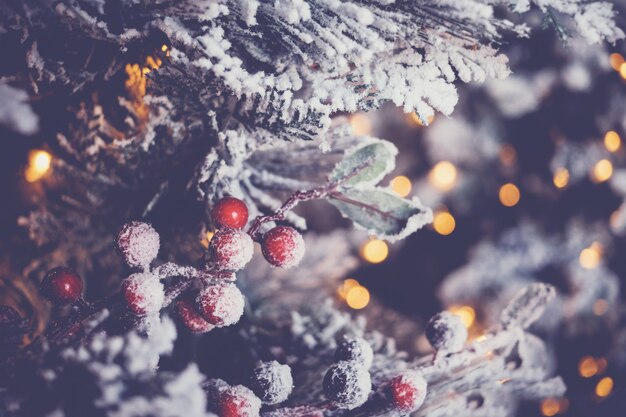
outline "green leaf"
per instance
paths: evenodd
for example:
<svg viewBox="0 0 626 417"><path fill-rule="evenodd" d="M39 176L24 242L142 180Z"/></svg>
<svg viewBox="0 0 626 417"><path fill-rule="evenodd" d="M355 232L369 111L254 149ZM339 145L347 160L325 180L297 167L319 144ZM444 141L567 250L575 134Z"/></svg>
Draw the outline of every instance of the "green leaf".
<svg viewBox="0 0 626 417"><path fill-rule="evenodd" d="M396 194L389 190L377 188L364 188L360 187L356 189L349 189L330 196L329 201L342 212L344 216L350 219L357 225L365 229L379 238L391 241L402 239L432 221L432 211L426 207L416 198L410 200L401 198Z"/></svg>
<svg viewBox="0 0 626 417"><path fill-rule="evenodd" d="M347 187L357 185L375 185L387 174L393 170L395 166L395 158L397 154L397 149L394 145L387 141L371 138L370 140L348 151L344 157L335 167L329 176L329 180L332 182L340 181L343 187Z"/></svg>

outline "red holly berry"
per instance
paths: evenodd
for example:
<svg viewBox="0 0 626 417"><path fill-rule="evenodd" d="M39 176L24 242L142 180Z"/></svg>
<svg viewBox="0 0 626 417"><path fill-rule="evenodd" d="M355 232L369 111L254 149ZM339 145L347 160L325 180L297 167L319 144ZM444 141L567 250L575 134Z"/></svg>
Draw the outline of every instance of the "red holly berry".
<svg viewBox="0 0 626 417"><path fill-rule="evenodd" d="M402 374L395 377L390 381L389 388L392 406L398 410L405 412L410 412L418 409L424 401L427 391L427 384L421 374L415 371L407 371Z"/></svg>
<svg viewBox="0 0 626 417"><path fill-rule="evenodd" d="M262 249L265 259L272 265L285 268L290 268L298 265L304 255L305 247L303 238L294 228L286 226L278 226L266 232L263 238Z"/></svg>
<svg viewBox="0 0 626 417"><path fill-rule="evenodd" d="M116 241L118 248L129 266L136 268L147 269L149 265L157 256L160 246L160 239L159 235L153 227L147 223L134 221L125 224L119 233Z"/></svg>
<svg viewBox="0 0 626 417"><path fill-rule="evenodd" d="M177 312L183 323L189 330L195 333L206 333L213 329L215 326L207 322L196 310L193 304L187 300L179 300L177 303Z"/></svg>
<svg viewBox="0 0 626 417"><path fill-rule="evenodd" d="M243 201L233 197L224 197L218 201L216 205L212 208L211 214L213 221L218 228L224 228L224 227L236 229L242 229L247 224L248 218L248 209L246 205Z"/></svg>
<svg viewBox="0 0 626 417"><path fill-rule="evenodd" d="M165 295L163 285L158 278L149 273L137 273L126 278L122 284L122 292L126 303L129 309L136 315L144 315L159 312L163 304Z"/></svg>
<svg viewBox="0 0 626 417"><path fill-rule="evenodd" d="M81 297L83 289L83 282L81 278L76 272L69 268L65 267L57 267L49 270L41 283L40 290L43 296L55 305L65 305L74 303Z"/></svg>
<svg viewBox="0 0 626 417"><path fill-rule="evenodd" d="M261 401L251 390L241 385L238 385L227 388L220 394L219 405L219 417L257 417L260 415Z"/></svg>
<svg viewBox="0 0 626 417"><path fill-rule="evenodd" d="M201 291L196 300L196 304L199 311L205 320L209 323L218 327L228 326L237 323L242 315L244 310L245 302L243 295L236 285L232 284L214 285L206 287Z"/></svg>
<svg viewBox="0 0 626 417"><path fill-rule="evenodd" d="M227 228L218 230L213 237L209 245L209 252L210 260L216 264L219 269L224 270L229 270L233 271L242 269L252 258L254 249L254 244L252 238L246 233L241 230Z"/></svg>

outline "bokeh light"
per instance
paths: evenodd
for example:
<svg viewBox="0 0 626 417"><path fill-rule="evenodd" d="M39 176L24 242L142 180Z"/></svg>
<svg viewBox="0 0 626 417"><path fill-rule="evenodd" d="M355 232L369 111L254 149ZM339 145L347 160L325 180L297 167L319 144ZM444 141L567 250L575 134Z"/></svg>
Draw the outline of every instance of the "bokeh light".
<svg viewBox="0 0 626 417"><path fill-rule="evenodd" d="M554 175L553 180L554 185L558 188L562 188L566 187L569 182L569 171L565 168L559 168Z"/></svg>
<svg viewBox="0 0 626 417"><path fill-rule="evenodd" d="M52 156L49 152L42 150L34 150L29 153L28 164L26 168L24 173L26 181L31 182L29 183L35 182L44 177L50 169L52 160Z"/></svg>
<svg viewBox="0 0 626 417"><path fill-rule="evenodd" d="M607 150L611 152L615 152L619 150L621 146L621 139L618 133L614 131L609 131L605 134L604 139L604 145Z"/></svg>
<svg viewBox="0 0 626 417"><path fill-rule="evenodd" d="M356 113L350 117L350 123L353 133L357 136L369 135L372 131L372 123L370 118L366 114L362 113Z"/></svg>
<svg viewBox="0 0 626 417"><path fill-rule="evenodd" d="M476 314L474 308L470 306L465 305L463 306L452 306L448 308L448 311L460 317L464 325L468 328L472 326L475 321Z"/></svg>
<svg viewBox="0 0 626 417"><path fill-rule="evenodd" d="M390 185L393 191L401 197L407 197L410 193L412 188L412 184L409 178L405 176L397 176L391 180Z"/></svg>
<svg viewBox="0 0 626 417"><path fill-rule="evenodd" d="M447 211L441 211L434 214L433 225L435 231L441 235L449 235L455 230L456 224L455 218Z"/></svg>
<svg viewBox="0 0 626 417"><path fill-rule="evenodd" d="M457 177L457 169L454 164L448 161L440 161L431 169L428 175L428 179L430 184L439 191L446 192L451 190L455 186Z"/></svg>
<svg viewBox="0 0 626 417"><path fill-rule="evenodd" d="M592 180L597 183L604 182L611 178L613 171L613 167L612 162L606 159L602 159L595 164L592 171Z"/></svg>
<svg viewBox="0 0 626 417"><path fill-rule="evenodd" d="M387 243L381 240L373 239L366 242L361 248L361 255L367 262L375 264L383 262L388 256L389 251Z"/></svg>
<svg viewBox="0 0 626 417"><path fill-rule="evenodd" d="M346 301L349 307L356 310L365 308L369 304L370 298L370 294L366 287L359 285L355 286L348 290L346 297Z"/></svg>
<svg viewBox="0 0 626 417"><path fill-rule="evenodd" d="M585 248L580 252L579 257L579 262L582 267L586 269L592 269L598 266L602 257L603 250L602 245L598 242L593 242L589 247Z"/></svg>
<svg viewBox="0 0 626 417"><path fill-rule="evenodd" d="M520 192L517 186L512 183L507 183L502 186L499 191L499 197L500 201L503 205L507 207L512 207L519 203L520 197Z"/></svg>
<svg viewBox="0 0 626 417"><path fill-rule="evenodd" d="M610 395L612 391L614 386L614 382L612 378L610 377L604 377L597 383L595 391L597 396L602 398L606 397Z"/></svg>

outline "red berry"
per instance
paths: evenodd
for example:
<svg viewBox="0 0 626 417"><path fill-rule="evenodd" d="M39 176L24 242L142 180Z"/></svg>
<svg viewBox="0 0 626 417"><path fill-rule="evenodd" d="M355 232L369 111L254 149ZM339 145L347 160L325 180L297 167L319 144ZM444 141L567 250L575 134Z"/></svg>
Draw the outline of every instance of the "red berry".
<svg viewBox="0 0 626 417"><path fill-rule="evenodd" d="M136 315L144 315L159 312L163 304L165 295L163 285L158 278L149 273L135 273L124 280L122 284L122 290L125 301L129 309Z"/></svg>
<svg viewBox="0 0 626 417"><path fill-rule="evenodd" d="M196 310L193 304L187 300L179 300L177 303L177 311L179 316L186 327L191 331L195 333L206 333L213 329L215 326L207 322Z"/></svg>
<svg viewBox="0 0 626 417"><path fill-rule="evenodd" d="M305 247L303 237L294 228L286 226L278 226L266 232L263 238L262 249L265 259L272 265L285 268L290 268L298 265L304 254Z"/></svg>
<svg viewBox="0 0 626 417"><path fill-rule="evenodd" d="M241 385L238 385L227 388L221 393L219 401L219 413L220 417L257 417L260 415L261 401L251 390Z"/></svg>
<svg viewBox="0 0 626 417"><path fill-rule="evenodd" d="M418 409L424 401L427 391L427 384L421 374L415 371L407 371L402 374L395 377L390 381L389 388L392 405L397 409L406 412L410 412Z"/></svg>
<svg viewBox="0 0 626 417"><path fill-rule="evenodd" d="M201 291L196 300L197 307L204 319L209 323L218 327L228 326L237 323L242 315L244 310L245 302L243 295L236 285L232 284L214 285L206 287Z"/></svg>
<svg viewBox="0 0 626 417"><path fill-rule="evenodd" d="M117 237L116 243L127 264L132 267L146 269L149 265L157 256L160 246L160 239L159 235L153 227L148 223L133 221L124 225Z"/></svg>
<svg viewBox="0 0 626 417"><path fill-rule="evenodd" d="M209 253L211 261L215 263L220 270L229 270L233 271L242 269L252 258L254 249L254 244L252 238L246 233L241 230L228 228L224 229L219 229L212 238L209 245Z"/></svg>
<svg viewBox="0 0 626 417"><path fill-rule="evenodd" d="M242 229L247 224L248 218L248 209L246 205L243 201L233 197L224 197L218 201L211 211L211 215L216 227L221 228L228 227L226 228Z"/></svg>
<svg viewBox="0 0 626 417"><path fill-rule="evenodd" d="M57 267L50 270L46 275L42 281L40 289L43 296L55 305L65 305L74 303L81 297L83 289L83 282L81 278L76 272L69 268L65 267Z"/></svg>

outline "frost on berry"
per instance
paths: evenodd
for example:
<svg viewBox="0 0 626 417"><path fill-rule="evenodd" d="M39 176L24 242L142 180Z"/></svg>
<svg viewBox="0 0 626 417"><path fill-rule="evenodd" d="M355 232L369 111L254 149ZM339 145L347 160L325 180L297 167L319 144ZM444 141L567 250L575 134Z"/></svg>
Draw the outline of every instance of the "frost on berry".
<svg viewBox="0 0 626 417"><path fill-rule="evenodd" d="M197 312L193 303L187 300L179 300L177 303L177 312L184 325L193 333L206 333L216 327L209 323Z"/></svg>
<svg viewBox="0 0 626 417"><path fill-rule="evenodd" d="M393 378L389 384L389 390L392 406L397 409L404 412L409 412L417 410L424 402L427 392L427 385L426 381L420 373L416 371L406 371L403 373Z"/></svg>
<svg viewBox="0 0 626 417"><path fill-rule="evenodd" d="M252 259L254 248L254 244L252 239L248 234L241 230L235 229L220 229L215 234L211 240L209 247L209 252L210 260L214 262L220 269L227 270L240 270Z"/></svg>
<svg viewBox="0 0 626 417"><path fill-rule="evenodd" d="M293 380L291 372L291 368L287 365L281 364L275 361L269 362L262 362L257 365L253 372L251 383L251 387L255 394L266 404L277 404L286 400L290 394L293 388Z"/></svg>
<svg viewBox="0 0 626 417"><path fill-rule="evenodd" d="M236 285L232 284L227 284L223 285L214 285L205 287L197 297L196 302L198 309L206 321L218 327L228 326L237 323L242 315L244 310L245 302L243 295Z"/></svg>
<svg viewBox="0 0 626 417"><path fill-rule="evenodd" d="M297 266L300 262L304 255L305 249L305 244L302 235L292 227L284 226L278 226L269 230L263 237L262 251L264 256L268 262L272 265L284 268L291 268Z"/></svg>
<svg viewBox="0 0 626 417"><path fill-rule="evenodd" d="M261 401L251 390L246 387L241 385L238 385L227 388L221 392L219 400L219 413L220 417L257 417L260 415Z"/></svg>
<svg viewBox="0 0 626 417"><path fill-rule="evenodd" d="M157 256L160 246L160 239L159 235L153 227L147 223L134 221L124 225L117 237L117 246L127 264L132 267L146 269Z"/></svg>
<svg viewBox="0 0 626 417"><path fill-rule="evenodd" d="M137 315L146 315L160 311L164 301L164 286L155 276L149 273L135 273L130 276L123 282L122 286L124 298L129 309Z"/></svg>
<svg viewBox="0 0 626 417"><path fill-rule="evenodd" d="M373 360L373 351L369 343L363 338L356 337L347 339L341 342L335 353L335 361L353 361L367 369L371 367Z"/></svg>
<svg viewBox="0 0 626 417"><path fill-rule="evenodd" d="M467 329L459 316L453 314L447 311L443 311L433 316L427 324L426 333L427 338L435 350L447 353L452 353L460 351L463 347L467 339L468 334Z"/></svg>
<svg viewBox="0 0 626 417"><path fill-rule="evenodd" d="M350 410L355 408L366 402L371 390L371 380L369 372L364 367L356 366L354 362L342 361L331 366L324 377L323 384L324 392L328 399L332 401L334 405L340 408Z"/></svg>

